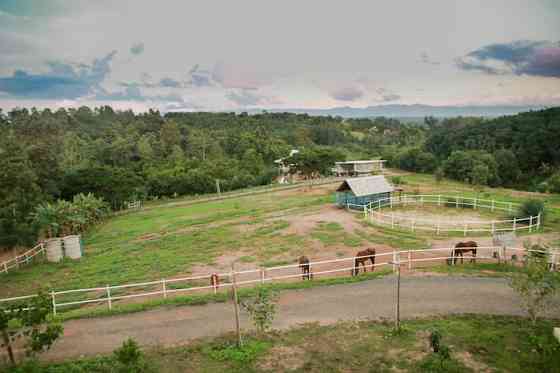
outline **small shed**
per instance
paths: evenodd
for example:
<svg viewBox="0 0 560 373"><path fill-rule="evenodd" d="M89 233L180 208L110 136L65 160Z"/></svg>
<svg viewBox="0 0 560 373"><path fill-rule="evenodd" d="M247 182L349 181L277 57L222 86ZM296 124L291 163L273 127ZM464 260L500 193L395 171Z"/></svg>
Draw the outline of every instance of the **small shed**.
<svg viewBox="0 0 560 373"><path fill-rule="evenodd" d="M363 207L371 202L375 202L381 199L389 198L394 189L394 187L381 175L373 176L345 179L336 191L336 201L337 205L356 209L363 209Z"/></svg>

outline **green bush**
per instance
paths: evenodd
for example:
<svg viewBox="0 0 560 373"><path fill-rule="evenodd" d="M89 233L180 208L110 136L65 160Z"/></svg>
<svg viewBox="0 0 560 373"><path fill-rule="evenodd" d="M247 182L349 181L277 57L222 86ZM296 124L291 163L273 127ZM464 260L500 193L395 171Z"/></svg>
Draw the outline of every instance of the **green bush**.
<svg viewBox="0 0 560 373"><path fill-rule="evenodd" d="M405 185L406 183L406 181L400 176L392 176L391 179L390 178L392 184L397 185Z"/></svg>
<svg viewBox="0 0 560 373"><path fill-rule="evenodd" d="M530 199L532 200L527 200L522 203L519 207L516 213L515 217L519 219L529 218L531 216L535 217L541 213L541 224L545 223L544 222L545 214L545 209L544 202L540 200Z"/></svg>

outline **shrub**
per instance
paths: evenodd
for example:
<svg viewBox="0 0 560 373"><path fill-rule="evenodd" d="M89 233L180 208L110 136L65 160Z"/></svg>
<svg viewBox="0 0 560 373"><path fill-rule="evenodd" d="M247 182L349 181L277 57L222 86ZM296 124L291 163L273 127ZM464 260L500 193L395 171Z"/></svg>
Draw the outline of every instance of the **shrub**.
<svg viewBox="0 0 560 373"><path fill-rule="evenodd" d="M139 373L143 372L147 372L150 370L144 358L144 355L139 346L137 342L134 339L130 338L124 342L120 348L116 349L113 353L113 355L118 364L117 364L119 372L135 372Z"/></svg>
<svg viewBox="0 0 560 373"><path fill-rule="evenodd" d="M276 313L275 300L276 294L271 289L260 286L256 288L255 295L241 302L242 307L249 313L259 333L264 333L271 325Z"/></svg>
<svg viewBox="0 0 560 373"><path fill-rule="evenodd" d="M527 200L522 203L519 207L515 216L516 218L521 219L528 218L532 216L535 217L541 213L541 224L544 224L545 212L544 202L540 200L530 199L532 200Z"/></svg>
<svg viewBox="0 0 560 373"><path fill-rule="evenodd" d="M229 361L241 364L246 364L253 361L270 347L270 344L265 342L252 340L245 343L243 346L239 347L235 344L216 345L207 352L212 359L220 361Z"/></svg>
<svg viewBox="0 0 560 373"><path fill-rule="evenodd" d="M392 184L397 185L405 185L406 183L406 181L400 176L392 176L391 179L390 178Z"/></svg>

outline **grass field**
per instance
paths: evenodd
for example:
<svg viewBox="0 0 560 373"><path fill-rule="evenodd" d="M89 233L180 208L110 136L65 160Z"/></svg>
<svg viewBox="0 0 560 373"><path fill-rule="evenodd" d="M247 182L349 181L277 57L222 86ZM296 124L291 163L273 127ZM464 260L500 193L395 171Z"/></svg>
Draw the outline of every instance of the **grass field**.
<svg viewBox="0 0 560 373"><path fill-rule="evenodd" d="M434 319L421 319L403 322L402 333L394 333L392 324L372 321L346 322L328 326L310 324L283 332L272 332L264 336L245 336L243 349L234 348L234 337L231 335L216 339L200 340L186 346L171 348L158 348L146 351L144 359L146 371L159 372L381 372L545 372L553 373L560 372L560 346L551 333L552 321L540 321L534 328L527 319L508 317L466 315ZM112 356L35 367L37 373L80 372L113 372L116 366L116 359ZM450 349L450 360L442 359L430 349L429 336L436 329L442 334L442 343Z"/></svg>
<svg viewBox="0 0 560 373"><path fill-rule="evenodd" d="M226 268L236 259L240 268L294 264L298 256L304 254L314 259L322 259L353 255L361 246L374 245L406 249L426 248L435 243L458 239L462 234L451 234L435 237L431 234L376 226L364 221L361 214L354 214L332 208L334 185L330 185L208 202L187 205L174 202L167 204L160 202L148 203L145 210L115 216L84 235L85 255L80 261L65 261L58 264L37 263L3 276L0 297L22 295L35 292L38 288L62 290L157 279L192 273L205 273ZM431 175L408 174L403 176L405 192L457 194L517 202L530 198L544 199L548 208L544 233L560 232L560 195L540 195L501 189L476 190L470 185L447 181L438 184Z"/></svg>

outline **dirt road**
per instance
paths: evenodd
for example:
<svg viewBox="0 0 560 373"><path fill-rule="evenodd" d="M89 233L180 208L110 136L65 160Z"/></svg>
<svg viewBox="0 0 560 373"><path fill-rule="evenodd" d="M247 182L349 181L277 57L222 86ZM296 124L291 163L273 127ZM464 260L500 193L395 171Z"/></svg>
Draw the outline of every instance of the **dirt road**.
<svg viewBox="0 0 560 373"><path fill-rule="evenodd" d="M64 335L46 355L46 359L56 360L109 352L116 348L128 337L133 337L143 345L169 345L183 343L194 338L218 335L232 330L234 326L232 303L159 309L140 313L112 317L66 321ZM516 297L504 279L443 276L412 276L401 278L401 314L403 318L460 313L475 313L517 315L521 314ZM286 328L305 322L331 323L341 320L372 318L392 318L394 314L394 292L395 276L365 282L282 292L279 302L277 317L274 323L274 328ZM250 323L243 314L242 328L251 328Z"/></svg>

